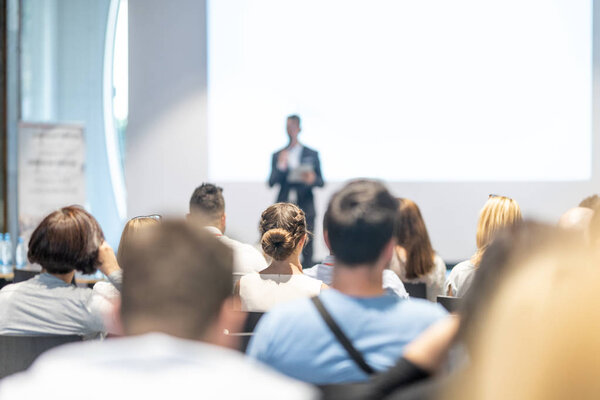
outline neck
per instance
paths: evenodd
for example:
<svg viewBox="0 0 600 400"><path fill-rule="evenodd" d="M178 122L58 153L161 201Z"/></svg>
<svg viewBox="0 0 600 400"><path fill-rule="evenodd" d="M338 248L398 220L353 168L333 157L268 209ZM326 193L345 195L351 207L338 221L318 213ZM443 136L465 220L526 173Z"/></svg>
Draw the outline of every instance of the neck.
<svg viewBox="0 0 600 400"><path fill-rule="evenodd" d="M297 145L300 142L296 139L292 140L290 140L290 144L289 142L288 148L290 148L290 149Z"/></svg>
<svg viewBox="0 0 600 400"><path fill-rule="evenodd" d="M285 260L280 261L274 260L272 262L268 267L260 272L262 274L302 274L302 266L299 260L299 254L295 254Z"/></svg>
<svg viewBox="0 0 600 400"><path fill-rule="evenodd" d="M384 290L382 287L382 268L375 265L367 265L349 266L336 262L333 274L332 287L347 295L355 297L374 297L384 295Z"/></svg>
<svg viewBox="0 0 600 400"><path fill-rule="evenodd" d="M51 275L60 279L69 284L71 284L73 280L75 273L74 269L73 271L64 274L48 273ZM45 269L43 272L47 272Z"/></svg>

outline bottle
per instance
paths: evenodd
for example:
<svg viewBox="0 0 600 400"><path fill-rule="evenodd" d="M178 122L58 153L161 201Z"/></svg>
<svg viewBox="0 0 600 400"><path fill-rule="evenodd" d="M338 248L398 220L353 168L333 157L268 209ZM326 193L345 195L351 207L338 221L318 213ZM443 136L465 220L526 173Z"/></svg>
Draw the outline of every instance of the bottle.
<svg viewBox="0 0 600 400"><path fill-rule="evenodd" d="M16 268L18 269L22 269L26 266L27 262L27 255L25 247L25 245L23 237L19 237L18 240L15 257Z"/></svg>
<svg viewBox="0 0 600 400"><path fill-rule="evenodd" d="M4 242L2 255L3 265L6 271L7 270L12 270L13 263L12 256L12 245L10 233L5 233L4 238Z"/></svg>

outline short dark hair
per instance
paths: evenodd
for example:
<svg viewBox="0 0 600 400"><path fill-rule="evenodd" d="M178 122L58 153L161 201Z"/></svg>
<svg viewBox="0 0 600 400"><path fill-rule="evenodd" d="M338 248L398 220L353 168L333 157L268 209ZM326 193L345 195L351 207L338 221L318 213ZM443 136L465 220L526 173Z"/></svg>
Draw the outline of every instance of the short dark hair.
<svg viewBox="0 0 600 400"><path fill-rule="evenodd" d="M292 120L296 122L299 127L301 124L301 119L298 115L294 114L287 116L288 121L289 120Z"/></svg>
<svg viewBox="0 0 600 400"><path fill-rule="evenodd" d="M196 212L200 212L208 218L213 219L219 218L224 213L225 207L225 201L223 195L223 190L222 188L210 183L204 183L195 189L190 199L190 213Z"/></svg>
<svg viewBox="0 0 600 400"><path fill-rule="evenodd" d="M125 334L132 335L157 331L188 339L201 339L218 316L224 302L233 292L233 251L209 233L186 222L177 220L164 220L159 224L149 226L132 241L124 261L127 265L123 278L121 315Z"/></svg>
<svg viewBox="0 0 600 400"><path fill-rule="evenodd" d="M589 196L584 199L579 203L579 207L584 208L588 208L594 211L597 211L600 207L600 197L596 194Z"/></svg>
<svg viewBox="0 0 600 400"><path fill-rule="evenodd" d="M327 231L331 249L337 260L349 266L373 263L378 259L387 243L392 239L398 201L393 197L382 183L368 180L357 180L350 183L333 195L329 203L324 219L324 226Z"/></svg>
<svg viewBox="0 0 600 400"><path fill-rule="evenodd" d="M28 258L30 262L39 264L50 274L64 274L76 270L86 274L94 273L99 265L98 254L100 246L104 240L104 235L100 226L94 217L79 206L69 206L53 212L44 218L31 235L29 243Z"/></svg>

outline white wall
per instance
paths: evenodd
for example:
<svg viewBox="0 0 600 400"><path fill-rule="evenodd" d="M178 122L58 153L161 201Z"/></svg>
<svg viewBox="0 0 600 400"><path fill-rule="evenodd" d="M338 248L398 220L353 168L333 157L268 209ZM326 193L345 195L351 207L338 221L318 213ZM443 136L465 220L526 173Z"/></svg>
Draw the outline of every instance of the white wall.
<svg viewBox="0 0 600 400"><path fill-rule="evenodd" d="M130 0L130 112L127 139L126 180L128 192L128 207L130 216L156 212L183 214L187 211L187 202L194 187L206 180L206 124L205 103L206 73L206 17L204 1L182 0ZM413 199L420 205L435 247L446 261L455 261L469 257L474 249L476 223L479 210L490 193L512 196L521 204L525 216L555 222L563 211L577 204L583 197L600 190L600 149L598 145L598 113L594 113L593 167L592 180L583 182L515 182L390 183L389 187L396 195ZM275 199L276 189L268 189L265 182L248 183L217 183L224 187L228 214L228 234L249 242L258 241L257 225L260 212ZM342 183L329 181L324 189L315 191L320 220L329 197ZM598 73L598 51L595 51L594 103L599 98ZM318 226L316 230L316 256L324 255L325 251ZM531 149L531 162L535 163L536 149ZM600 16L600 7L594 7L596 17ZM594 38L600 37L595 26ZM369 144L374 152L378 146ZM270 171L265 170L265 181ZM269 161L257 160L264 165ZM328 171L323 171L326 180Z"/></svg>

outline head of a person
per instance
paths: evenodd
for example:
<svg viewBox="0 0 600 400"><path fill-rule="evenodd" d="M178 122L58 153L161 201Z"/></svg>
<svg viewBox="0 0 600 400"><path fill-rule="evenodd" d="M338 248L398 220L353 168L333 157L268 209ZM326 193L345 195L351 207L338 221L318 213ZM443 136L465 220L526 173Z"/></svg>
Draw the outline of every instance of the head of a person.
<svg viewBox="0 0 600 400"><path fill-rule="evenodd" d="M558 399L569 398L588 399L597 398L600 394L600 382L597 378L597 371L600 366L600 343L597 339L597 332L600 327L600 309L593 304L600 288L600 271L597 267L597 259L578 241L548 240L539 237L530 239L525 238L530 244L539 241L534 250L508 260L509 266L488 303L481 312L482 318L472 338L468 367L461 379L456 380L454 388L446 391L448 399Z"/></svg>
<svg viewBox="0 0 600 400"><path fill-rule="evenodd" d="M233 290L232 274L233 270L233 257L232 250L208 232L200 227L178 220L164 220L159 224L149 226L133 240L124 260L127 266L124 270L120 313L123 330L126 335L137 335L153 332L159 332L186 339L207 341L223 345L223 328L235 329L239 327L229 325L232 321L232 305L229 300Z"/></svg>
<svg viewBox="0 0 600 400"><path fill-rule="evenodd" d="M206 226L214 226L221 230L222 233L225 233L226 225L225 202L222 188L210 183L204 183L195 189L190 199L189 206L189 218Z"/></svg>
<svg viewBox="0 0 600 400"><path fill-rule="evenodd" d="M117 259L121 268L125 267L124 266L123 260L127 251L129 251L130 246L135 237L136 237L144 230L148 227L159 223L161 217L157 216L142 216L130 219L126 224L122 232L117 253Z"/></svg>
<svg viewBox="0 0 600 400"><path fill-rule="evenodd" d="M576 207L569 210L562 215L559 220L558 225L561 228L579 234L582 239L587 242L588 240L588 231L594 212L592 209L584 207Z"/></svg>
<svg viewBox="0 0 600 400"><path fill-rule="evenodd" d="M290 141L296 141L301 130L301 120L299 116L297 115L291 115L287 117L286 128L287 133L289 137Z"/></svg>
<svg viewBox="0 0 600 400"><path fill-rule="evenodd" d="M578 207L587 208L595 211L596 210L600 207L600 197L596 194L589 196L584 199L579 203Z"/></svg>
<svg viewBox="0 0 600 400"><path fill-rule="evenodd" d="M402 246L406 251L407 258L406 263L406 278L413 279L426 275L431 271L434 265L434 253L426 227L419 208L416 203L408 199L400 198L396 219L396 228L395 235L398 246Z"/></svg>
<svg viewBox="0 0 600 400"><path fill-rule="evenodd" d="M331 251L336 256L336 265L342 265L348 267L387 265L392 257L395 241L393 237L398 201L393 197L382 183L370 180L357 180L349 183L333 195L329 202L324 218L324 234Z"/></svg>
<svg viewBox="0 0 600 400"><path fill-rule="evenodd" d="M261 236L261 246L265 254L277 261L282 261L294 256L298 256L308 239L308 232L305 214L299 207L291 203L277 203L267 208L262 214L259 225L259 229Z"/></svg>
<svg viewBox="0 0 600 400"><path fill-rule="evenodd" d="M522 221L522 216L520 208L517 202L509 197L495 195L491 195L479 213L476 238L477 251L471 260L475 266L479 266L482 256L497 232L505 228L518 223Z"/></svg>
<svg viewBox="0 0 600 400"><path fill-rule="evenodd" d="M104 240L104 235L100 226L94 217L79 206L69 206L53 212L44 218L31 235L29 243L28 258L30 262L40 264L45 271L51 274L66 274L76 270L88 275L94 273L99 265L99 249Z"/></svg>

